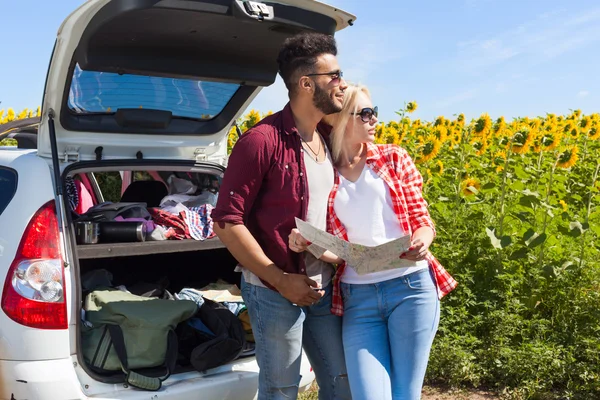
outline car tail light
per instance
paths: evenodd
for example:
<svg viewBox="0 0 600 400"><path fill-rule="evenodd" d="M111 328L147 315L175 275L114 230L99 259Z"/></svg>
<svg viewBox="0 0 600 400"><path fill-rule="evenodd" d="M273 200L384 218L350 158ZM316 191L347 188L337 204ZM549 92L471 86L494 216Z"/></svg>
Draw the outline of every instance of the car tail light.
<svg viewBox="0 0 600 400"><path fill-rule="evenodd" d="M68 326L65 294L64 289L64 268L61 256L58 224L54 201L50 201L40 208L33 217L26 228L18 249L16 256L7 274L2 295L1 306L7 316L18 323L29 327L45 329L66 329Z"/></svg>

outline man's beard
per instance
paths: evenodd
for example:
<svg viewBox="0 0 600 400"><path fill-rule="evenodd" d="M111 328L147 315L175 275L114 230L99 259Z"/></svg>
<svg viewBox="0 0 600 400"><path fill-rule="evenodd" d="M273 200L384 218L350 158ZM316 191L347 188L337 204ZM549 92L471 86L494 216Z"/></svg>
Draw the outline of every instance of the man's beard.
<svg viewBox="0 0 600 400"><path fill-rule="evenodd" d="M329 95L327 92L317 85L315 85L315 92L313 98L313 103L315 107L326 115L328 115L340 112L342 108L338 105L335 102Z"/></svg>

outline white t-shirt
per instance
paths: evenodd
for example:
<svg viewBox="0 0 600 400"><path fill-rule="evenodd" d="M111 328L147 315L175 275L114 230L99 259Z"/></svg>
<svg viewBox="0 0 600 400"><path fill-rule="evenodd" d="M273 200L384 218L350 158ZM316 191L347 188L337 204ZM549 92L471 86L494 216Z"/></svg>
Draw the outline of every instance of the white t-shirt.
<svg viewBox="0 0 600 400"><path fill-rule="evenodd" d="M332 162L330 152L325 147L326 157L322 162L317 162L303 147L302 151L307 177L309 200L306 221L317 228L324 230L326 229L327 208L328 198L334 182L334 175ZM313 255L309 250L303 253L305 263L307 276L317 282L324 288L330 283L335 272L333 266L318 259L323 253ZM250 271L246 269L238 267L236 271L242 271L246 282L257 286L266 287L258 277Z"/></svg>
<svg viewBox="0 0 600 400"><path fill-rule="evenodd" d="M335 213L347 230L348 240L352 243L370 246L377 246L399 238L406 234L403 230L393 209L390 191L387 184L366 164L356 182L349 181L340 175L340 182L334 204ZM365 284L381 282L403 276L428 267L428 260L419 261L401 260L401 267L389 270L361 275L357 274L352 265L348 265L341 279L342 282L352 284Z"/></svg>

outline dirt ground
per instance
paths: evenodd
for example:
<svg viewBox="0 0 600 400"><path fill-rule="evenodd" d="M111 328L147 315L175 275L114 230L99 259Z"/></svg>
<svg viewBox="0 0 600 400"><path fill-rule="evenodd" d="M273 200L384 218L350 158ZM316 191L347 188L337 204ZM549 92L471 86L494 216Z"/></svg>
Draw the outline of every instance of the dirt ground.
<svg viewBox="0 0 600 400"><path fill-rule="evenodd" d="M500 399L497 395L484 391L466 390L460 390L456 391L432 387L425 387L423 391L422 400L490 400Z"/></svg>
<svg viewBox="0 0 600 400"><path fill-rule="evenodd" d="M500 398L496 395L484 391L468 390L460 390L456 391L428 386L423 389L422 400L496 400ZM311 389L305 393L301 394L298 398L300 400L317 400L318 398L316 384Z"/></svg>

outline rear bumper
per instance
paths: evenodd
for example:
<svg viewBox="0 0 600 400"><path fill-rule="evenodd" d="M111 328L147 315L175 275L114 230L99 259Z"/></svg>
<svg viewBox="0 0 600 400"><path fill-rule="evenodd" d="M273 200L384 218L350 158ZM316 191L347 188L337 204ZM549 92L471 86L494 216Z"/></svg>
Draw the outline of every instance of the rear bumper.
<svg viewBox="0 0 600 400"><path fill-rule="evenodd" d="M0 400L73 400L88 399L81 390L71 359L63 359L47 361L0 361Z"/></svg>
<svg viewBox="0 0 600 400"><path fill-rule="evenodd" d="M76 362L76 358L41 361L0 361L0 400L93 400L145 400L155 397L162 400L197 400L200 392L205 400L234 400L255 399L257 394L258 380L258 366L254 358L241 359L214 369L205 374L191 372L174 375L164 382L160 391L156 392L143 391L130 388L123 384L105 384L91 379ZM307 360L303 356L300 387L301 391L306 390L313 383L314 375Z"/></svg>

